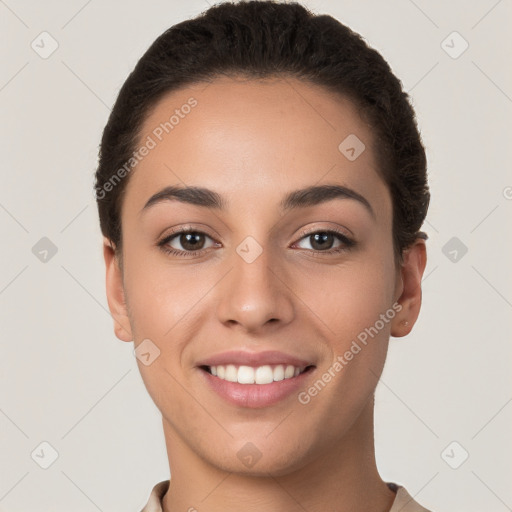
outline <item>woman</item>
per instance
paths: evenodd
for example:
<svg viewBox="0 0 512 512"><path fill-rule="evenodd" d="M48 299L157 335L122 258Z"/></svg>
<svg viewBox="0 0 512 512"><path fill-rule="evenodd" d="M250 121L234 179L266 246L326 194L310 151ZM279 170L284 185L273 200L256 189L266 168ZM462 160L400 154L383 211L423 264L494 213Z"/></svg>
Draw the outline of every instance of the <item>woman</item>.
<svg viewBox="0 0 512 512"><path fill-rule="evenodd" d="M154 486L144 512L260 510L291 511L425 511L400 484L382 481L376 468L373 424L374 392L385 362L389 338L408 335L418 316L421 303L421 280L426 264L425 235L420 231L429 203L425 153L407 95L383 58L356 34L329 16L315 16L300 5L260 1L215 6L199 17L171 27L152 44L123 85L102 136L96 187L107 277L107 296L117 338L134 344L139 367L149 394L161 412L171 477Z"/></svg>

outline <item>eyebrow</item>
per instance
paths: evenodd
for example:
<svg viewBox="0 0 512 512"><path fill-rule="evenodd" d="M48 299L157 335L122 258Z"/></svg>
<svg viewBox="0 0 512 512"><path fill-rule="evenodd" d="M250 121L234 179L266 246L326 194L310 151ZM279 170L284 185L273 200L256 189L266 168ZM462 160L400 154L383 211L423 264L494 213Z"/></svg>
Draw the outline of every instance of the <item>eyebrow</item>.
<svg viewBox="0 0 512 512"><path fill-rule="evenodd" d="M370 203L365 197L353 190L345 186L339 185L322 185L320 186L311 186L288 193L279 205L280 211L285 212L293 209L314 206L335 199L351 199L357 201L364 206L374 219L377 217ZM202 187L190 186L186 187L178 186L168 186L151 196L142 209L141 214L148 210L151 206L163 202L173 200L188 204L224 211L227 209L227 204L223 197L215 191Z"/></svg>

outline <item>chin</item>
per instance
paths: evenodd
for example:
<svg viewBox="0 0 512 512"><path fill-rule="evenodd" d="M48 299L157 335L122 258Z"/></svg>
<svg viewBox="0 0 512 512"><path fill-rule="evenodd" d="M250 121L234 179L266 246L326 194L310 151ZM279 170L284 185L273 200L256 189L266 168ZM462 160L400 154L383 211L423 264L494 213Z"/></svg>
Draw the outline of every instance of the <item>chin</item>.
<svg viewBox="0 0 512 512"><path fill-rule="evenodd" d="M277 437L270 442L263 434L260 439L256 436L252 437L253 441L234 439L230 446L225 446L216 453L209 453L203 458L208 460L211 464L225 471L242 475L255 477L282 476L292 473L304 465L310 451L304 443L294 442L288 437L288 443L284 443L284 439Z"/></svg>

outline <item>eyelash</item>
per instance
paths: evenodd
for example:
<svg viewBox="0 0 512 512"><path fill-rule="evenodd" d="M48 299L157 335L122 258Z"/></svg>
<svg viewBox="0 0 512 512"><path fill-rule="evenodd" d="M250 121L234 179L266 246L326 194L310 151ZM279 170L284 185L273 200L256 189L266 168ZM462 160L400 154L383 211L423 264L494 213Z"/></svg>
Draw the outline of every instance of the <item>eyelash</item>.
<svg viewBox="0 0 512 512"><path fill-rule="evenodd" d="M331 249L325 251L310 249L300 249L311 253L312 256L322 256L326 254L333 255L348 251L357 245L356 241L348 237L340 231L333 229L316 229L303 232L298 240L299 241L309 236L319 233L334 234L344 245L337 248ZM182 234L201 234L212 238L206 233L202 231L188 227L183 227L169 235L157 243L157 246L165 253L169 255L181 257L196 257L208 249L204 249L193 251L183 251L168 247L167 244L176 237Z"/></svg>

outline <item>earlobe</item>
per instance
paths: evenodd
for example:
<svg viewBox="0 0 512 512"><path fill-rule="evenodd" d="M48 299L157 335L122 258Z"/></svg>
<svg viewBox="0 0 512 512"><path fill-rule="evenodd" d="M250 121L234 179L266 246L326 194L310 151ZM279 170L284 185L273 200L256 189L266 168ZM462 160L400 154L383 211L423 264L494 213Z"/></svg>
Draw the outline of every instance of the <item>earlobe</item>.
<svg viewBox="0 0 512 512"><path fill-rule="evenodd" d="M426 264L426 247L424 239L417 239L413 245L404 251L403 262L401 266L400 273L402 288L401 293L397 301L402 307L399 314L393 319L391 326L391 336L396 337L403 337L410 333L419 315L422 296L421 283Z"/></svg>
<svg viewBox="0 0 512 512"><path fill-rule="evenodd" d="M109 309L114 322L114 331L117 338L127 342L133 341L125 297L122 272L112 242L107 238L103 236L103 252L106 268L106 290Z"/></svg>

